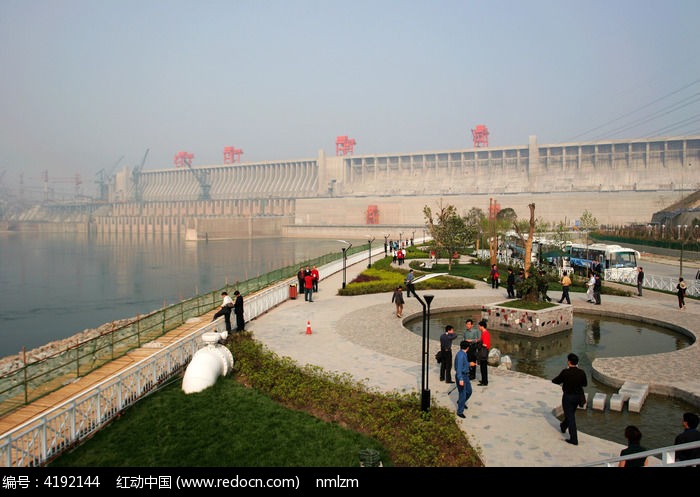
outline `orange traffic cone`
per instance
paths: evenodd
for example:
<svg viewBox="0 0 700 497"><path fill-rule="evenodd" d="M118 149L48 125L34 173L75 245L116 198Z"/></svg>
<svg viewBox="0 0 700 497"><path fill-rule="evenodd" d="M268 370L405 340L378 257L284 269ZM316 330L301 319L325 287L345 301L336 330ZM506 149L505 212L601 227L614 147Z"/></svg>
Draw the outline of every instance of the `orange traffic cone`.
<svg viewBox="0 0 700 497"><path fill-rule="evenodd" d="M307 335L311 335L312 333L310 322L311 321L307 321L306 333Z"/></svg>

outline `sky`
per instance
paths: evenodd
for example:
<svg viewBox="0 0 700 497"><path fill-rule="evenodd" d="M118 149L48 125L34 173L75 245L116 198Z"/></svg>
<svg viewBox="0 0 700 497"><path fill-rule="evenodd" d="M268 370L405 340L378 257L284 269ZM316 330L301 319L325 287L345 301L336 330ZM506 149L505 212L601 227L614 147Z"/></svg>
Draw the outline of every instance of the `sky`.
<svg viewBox="0 0 700 497"><path fill-rule="evenodd" d="M472 129L481 124L488 127L490 147L525 146L532 134L540 144L700 134L700 0L350 0L0 0L0 187L40 192L46 178L54 191L97 196L99 179L125 167L152 170L173 168L177 152L191 152L193 167L223 164L224 147L242 149L241 162L314 159L321 149L333 156L338 135L355 139L354 155L389 154L473 148Z"/></svg>

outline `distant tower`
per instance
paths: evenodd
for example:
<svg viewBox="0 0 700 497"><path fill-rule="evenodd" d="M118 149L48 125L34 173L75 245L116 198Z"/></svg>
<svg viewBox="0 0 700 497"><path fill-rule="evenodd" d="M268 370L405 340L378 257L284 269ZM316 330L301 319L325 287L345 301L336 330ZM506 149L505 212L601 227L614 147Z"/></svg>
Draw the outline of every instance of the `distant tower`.
<svg viewBox="0 0 700 497"><path fill-rule="evenodd" d="M356 139L349 139L348 136L338 136L336 140L336 156L347 155L352 155L354 151L354 147L356 144Z"/></svg>
<svg viewBox="0 0 700 497"><path fill-rule="evenodd" d="M489 133L488 128L484 125L477 125L476 128L471 130L473 138L473 143L475 148L488 147L488 137Z"/></svg>
<svg viewBox="0 0 700 497"><path fill-rule="evenodd" d="M224 147L224 164L232 164L238 162L240 163L240 157L243 153L242 149L237 149L231 146Z"/></svg>

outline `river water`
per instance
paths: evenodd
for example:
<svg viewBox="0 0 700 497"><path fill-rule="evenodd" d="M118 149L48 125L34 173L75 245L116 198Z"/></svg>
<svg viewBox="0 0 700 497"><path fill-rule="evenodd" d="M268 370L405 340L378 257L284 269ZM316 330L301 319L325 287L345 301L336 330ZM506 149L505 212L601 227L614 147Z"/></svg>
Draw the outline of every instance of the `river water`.
<svg viewBox="0 0 700 497"><path fill-rule="evenodd" d="M581 314L575 314L573 329L541 338L524 337L517 334L491 330L492 346L511 358L513 370L551 380L567 365L566 356L572 351L580 357L579 367L587 372L588 386L585 390L588 394L589 404L585 410L579 410L576 417L578 429L585 433L626 445L624 430L627 425L633 424L640 428L643 435L641 444L648 449L672 446L676 435L682 431L681 420L684 411L698 412L696 408L685 402L657 395L648 395L639 413L629 412L625 404L621 412L612 411L607 408L603 411L591 409L591 405L596 392L606 393L608 399L618 390L592 379L592 363L595 358L641 355L679 350L692 344L690 339L663 327L627 320ZM477 323L481 318L480 311L456 312L432 313L430 321L430 338L437 340L447 324L453 325L458 336L464 332L464 321L470 317ZM406 323L406 327L416 334L422 335L422 320L416 320Z"/></svg>
<svg viewBox="0 0 700 497"><path fill-rule="evenodd" d="M0 357L17 354L24 347L29 350L115 320L128 318L147 313L182 300L269 272L336 251L340 252L344 244L332 239L305 239L277 238L191 242L172 237L115 237L91 238L81 235L1 232L0 237ZM364 241L348 239L357 247Z"/></svg>

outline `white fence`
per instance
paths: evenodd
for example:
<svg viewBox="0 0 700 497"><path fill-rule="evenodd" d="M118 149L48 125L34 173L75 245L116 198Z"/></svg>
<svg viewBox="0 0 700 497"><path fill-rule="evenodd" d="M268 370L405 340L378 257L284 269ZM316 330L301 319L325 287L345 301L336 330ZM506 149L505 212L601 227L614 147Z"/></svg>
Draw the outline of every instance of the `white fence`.
<svg viewBox="0 0 700 497"><path fill-rule="evenodd" d="M647 289L665 291L675 293L677 292L676 286L678 283L678 278L672 277L653 276L645 275L643 288ZM613 269L605 270L605 280L621 283L630 284L636 288L636 273L631 275L627 273L622 273ZM691 297L700 297L700 280L694 279L687 279L685 282L687 286L686 296Z"/></svg>
<svg viewBox="0 0 700 497"><path fill-rule="evenodd" d="M655 449L624 456L620 456L602 460L577 465L574 467L597 467L601 466L610 467L617 467L620 461L648 457L648 466L683 467L700 465L700 459L696 459L684 461L676 461L676 452L687 449L700 448L700 441L695 441L682 444Z"/></svg>
<svg viewBox="0 0 700 497"><path fill-rule="evenodd" d="M3 433L0 439L0 465L7 467L30 467L41 466L95 433L127 408L170 379L187 365L196 351L203 345L202 334L208 331L220 331L223 323L221 318L214 322L207 323L188 336L184 337L154 354L87 390L39 415L13 430ZM260 291L246 298L245 305L246 319L253 319L289 299L289 286L297 282L296 278L291 278ZM323 279L342 270L343 264L342 258L319 268L320 279ZM369 253L364 252L347 257L347 265L352 265L366 259Z"/></svg>

